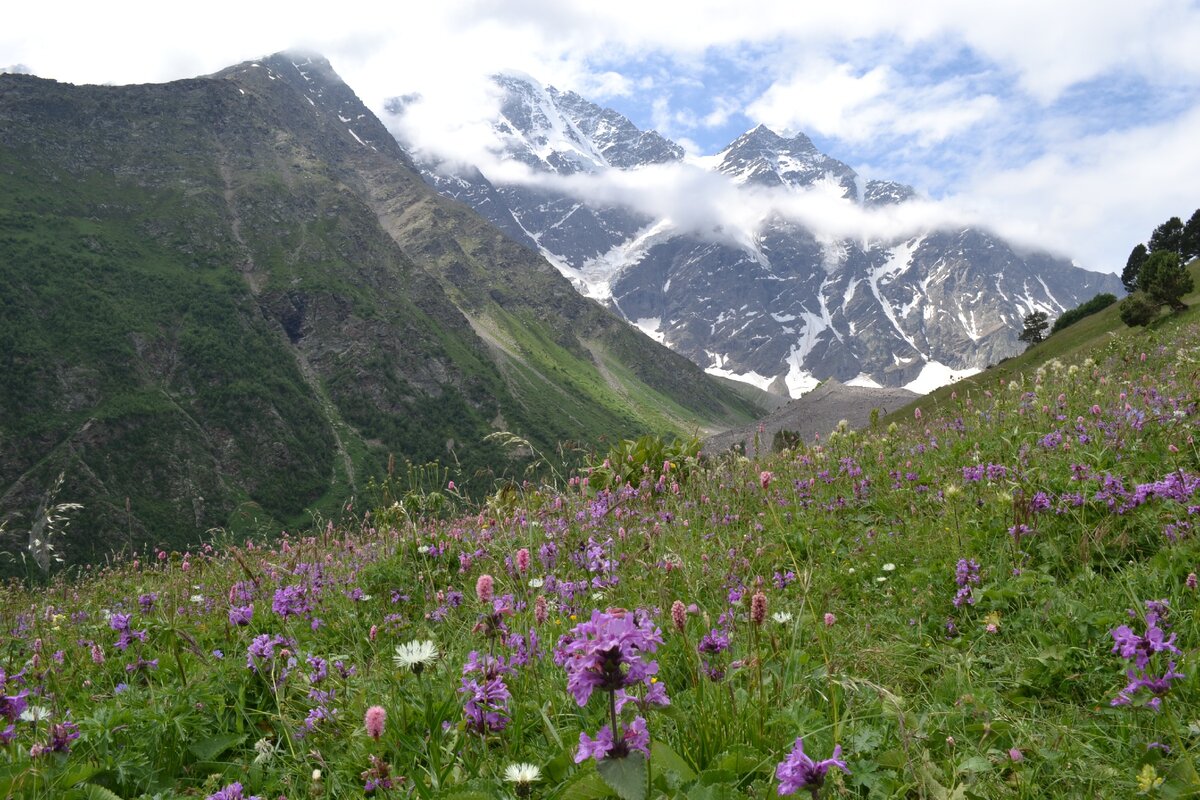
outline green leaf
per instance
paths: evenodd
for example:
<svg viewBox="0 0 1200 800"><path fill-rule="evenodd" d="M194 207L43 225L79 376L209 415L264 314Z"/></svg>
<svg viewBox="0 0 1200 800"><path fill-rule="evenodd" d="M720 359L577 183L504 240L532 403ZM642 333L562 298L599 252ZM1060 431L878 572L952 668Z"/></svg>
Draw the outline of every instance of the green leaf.
<svg viewBox="0 0 1200 800"><path fill-rule="evenodd" d="M91 783L86 783L79 787L80 795L85 800L123 800L120 796L108 789Z"/></svg>
<svg viewBox="0 0 1200 800"><path fill-rule="evenodd" d="M597 770L605 782L624 800L645 800L646 794L647 768L646 759L641 753L634 752L622 758L606 758L598 763Z"/></svg>
<svg viewBox="0 0 1200 800"><path fill-rule="evenodd" d="M879 754L876 760L880 766L893 769L904 769L907 764L907 757L903 751L896 749L892 749Z"/></svg>
<svg viewBox="0 0 1200 800"><path fill-rule="evenodd" d="M698 784L705 786L711 786L723 784L733 784L737 782L737 774L729 770L716 768L704 770L698 777Z"/></svg>
<svg viewBox="0 0 1200 800"><path fill-rule="evenodd" d="M990 760L982 756L974 755L963 759L958 766L958 771L962 773L980 773L992 771L994 765Z"/></svg>
<svg viewBox="0 0 1200 800"><path fill-rule="evenodd" d="M668 771L676 773L683 783L694 779L695 773L686 760L667 744L660 742L654 742L651 747L651 765L655 774L661 774Z"/></svg>
<svg viewBox="0 0 1200 800"><path fill-rule="evenodd" d="M768 760L760 752L753 748L745 745L739 745L731 748L717 758L713 766L717 769L728 770L740 776L759 771L767 766Z"/></svg>
<svg viewBox="0 0 1200 800"><path fill-rule="evenodd" d="M594 800L613 796L614 792L592 766L593 762L589 760L586 766L575 773L558 796L562 800Z"/></svg>
<svg viewBox="0 0 1200 800"><path fill-rule="evenodd" d="M735 791L732 786L725 784L716 784L706 786L692 787L688 789L687 794L688 800L735 800L742 795Z"/></svg>
<svg viewBox="0 0 1200 800"><path fill-rule="evenodd" d="M245 734L222 734L191 744L189 750L199 761L212 761L218 756L241 743L247 738Z"/></svg>

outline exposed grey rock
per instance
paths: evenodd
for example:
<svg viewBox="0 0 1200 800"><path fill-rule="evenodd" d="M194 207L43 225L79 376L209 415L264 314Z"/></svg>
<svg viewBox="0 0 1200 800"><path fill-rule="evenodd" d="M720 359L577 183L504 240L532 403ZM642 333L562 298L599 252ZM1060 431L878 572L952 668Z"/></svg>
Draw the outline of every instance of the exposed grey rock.
<svg viewBox="0 0 1200 800"><path fill-rule="evenodd" d="M929 365L936 371L980 369L1024 348L1018 340L1024 314L1041 309L1052 319L1101 292L1119 292L1117 276L1084 271L1051 254L1022 251L983 229L932 230L904 241L832 241L792 221L775 216L763 221L752 243L734 242L717 229L704 237L675 230L644 214L595 204L541 187L492 185L477 169L448 176L422 164L426 179L439 190L469 204L519 242L539 251L573 279L577 288L606 300L619 312L701 366L724 375L741 376L793 396L826 379L868 379L884 386L902 386L916 380ZM683 150L655 132L643 132L617 112L520 76L497 76L506 96L495 127L506 156L545 174L600 173L680 160ZM830 192L832 202L852 201L868 208L905 203L918 197L913 187L887 180L862 180L850 166L823 153L802 133L787 138L761 125L737 138L717 156L715 170L741 185L765 189Z"/></svg>

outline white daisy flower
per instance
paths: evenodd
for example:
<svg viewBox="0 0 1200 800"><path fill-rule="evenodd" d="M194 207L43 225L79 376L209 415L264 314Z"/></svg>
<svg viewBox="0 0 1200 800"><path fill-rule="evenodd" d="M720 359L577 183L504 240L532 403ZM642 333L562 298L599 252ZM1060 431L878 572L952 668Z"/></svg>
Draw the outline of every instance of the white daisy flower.
<svg viewBox="0 0 1200 800"><path fill-rule="evenodd" d="M528 582L528 586L535 589L541 588L544 584L544 579L540 577L533 577Z"/></svg>
<svg viewBox="0 0 1200 800"><path fill-rule="evenodd" d="M40 706L30 705L19 714L19 719L28 722L35 722L48 719L52 716L49 709Z"/></svg>
<svg viewBox="0 0 1200 800"><path fill-rule="evenodd" d="M509 782L521 784L527 784L535 782L540 779L540 768L532 764L526 763L517 763L506 766L504 779Z"/></svg>
<svg viewBox="0 0 1200 800"><path fill-rule="evenodd" d="M890 572L895 570L897 566L893 563L889 562L882 565L882 570L886 572Z"/></svg>
<svg viewBox="0 0 1200 800"><path fill-rule="evenodd" d="M433 641L428 640L418 641L414 640L396 647L394 659L396 666L402 669L406 668L410 669L416 674L420 674L425 667L433 664L439 656L438 650Z"/></svg>

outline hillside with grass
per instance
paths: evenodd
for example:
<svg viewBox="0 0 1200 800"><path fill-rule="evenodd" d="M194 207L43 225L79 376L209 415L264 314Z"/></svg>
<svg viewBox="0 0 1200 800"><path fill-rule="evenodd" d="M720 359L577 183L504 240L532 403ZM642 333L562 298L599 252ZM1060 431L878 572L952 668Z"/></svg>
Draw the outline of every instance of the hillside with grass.
<svg viewBox="0 0 1200 800"><path fill-rule="evenodd" d="M43 798L526 798L954 798L1192 797L1200 793L1200 681L1197 676L1200 465L1197 443L1200 318L1194 308L1137 331L1110 325L1110 309L1083 320L1020 356L861 432L846 432L752 461L648 437L615 445L583 469L500 490L478 503L456 495L451 473L397 470L372 500L323 526L266 545L232 538L193 551L158 551L34 587L7 584L0 605L9 638L0 653L0 797Z"/></svg>
<svg viewBox="0 0 1200 800"><path fill-rule="evenodd" d="M390 463L441 461L459 467L461 491L478 494L525 476L534 451L594 447L599 439L647 434L682 437L747 421L758 408L577 293L540 257L514 244L468 209L433 193L383 126L320 57L283 54L202 78L154 86L74 86L25 75L0 75L0 459L0 519L8 522L0 548L17 555L38 539L48 509L67 501L87 508L54 543L65 563L97 562L113 551L136 552L148 544L183 550L222 528L243 535L272 535L332 514L361 496ZM512 433L527 446L505 449L491 434Z"/></svg>

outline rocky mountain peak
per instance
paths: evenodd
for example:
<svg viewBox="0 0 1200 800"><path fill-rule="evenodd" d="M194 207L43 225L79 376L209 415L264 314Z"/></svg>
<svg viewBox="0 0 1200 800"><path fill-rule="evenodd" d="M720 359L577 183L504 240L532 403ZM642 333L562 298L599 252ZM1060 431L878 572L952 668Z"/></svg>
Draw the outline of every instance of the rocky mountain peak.
<svg viewBox="0 0 1200 800"><path fill-rule="evenodd" d="M211 76L268 89L277 83L290 87L304 97L313 113L336 125L341 133L355 145L396 156L411 166L411 160L387 129L337 73L326 58L317 53L303 50L288 50L230 67Z"/></svg>
<svg viewBox="0 0 1200 800"><path fill-rule="evenodd" d="M871 179L867 182L863 194L863 203L868 206L876 206L903 203L918 196L915 189L908 185L892 181Z"/></svg>
<svg viewBox="0 0 1200 800"><path fill-rule="evenodd" d="M603 206L570 193L519 185L491 185L480 175L439 176L427 169L425 178L446 193L470 204L513 237L541 253L582 291L609 304L634 325L711 372L796 397L831 377L857 387L906 386L920 393L1019 351L1022 316L1036 309L1054 315L1118 285L1114 277L1087 272L1043 253L1015 250L998 237L973 229L910 231L903 238L873 240L843 238L773 214L744 236L717 241L673 226L667 218L618 206ZM677 145L576 94L543 87L528 77L503 83L511 106L541 115L539 126L500 119L512 136L512 157L545 149L527 161L536 170L562 173L578 162L597 173L677 160L682 153ZM834 203L847 200L872 207L903 203L917 196L913 187L889 180L863 180L850 166L822 152L806 134L783 135L762 124L738 137L709 162L736 184L778 192L809 191ZM559 147L528 132L557 130Z"/></svg>
<svg viewBox="0 0 1200 800"><path fill-rule="evenodd" d="M733 141L720 155L719 171L731 177L738 183L770 187L784 186L796 188L808 187L821 183L836 187L845 198L858 200L858 175L847 165L820 152L806 134L798 133L789 140L762 124Z"/></svg>

